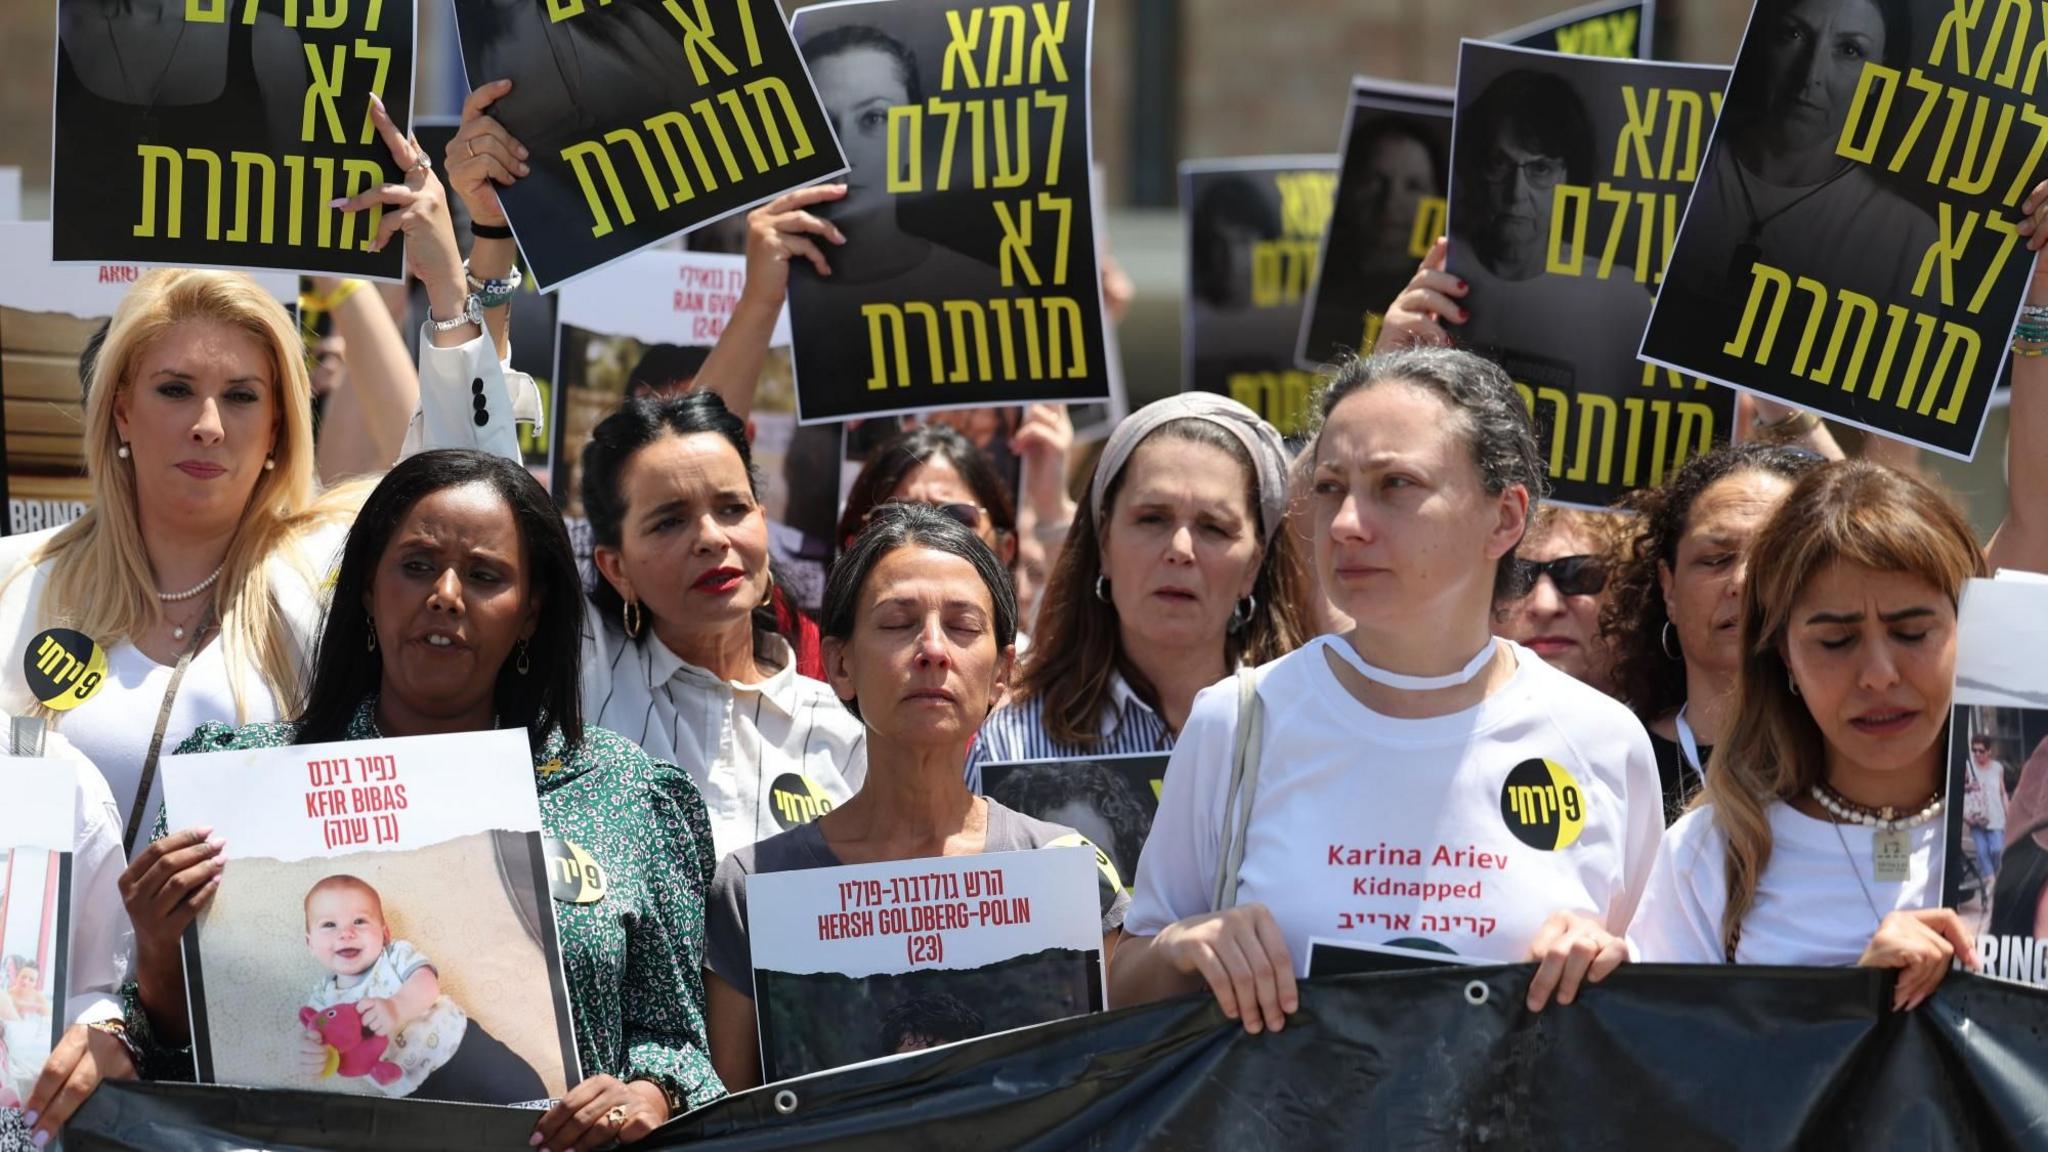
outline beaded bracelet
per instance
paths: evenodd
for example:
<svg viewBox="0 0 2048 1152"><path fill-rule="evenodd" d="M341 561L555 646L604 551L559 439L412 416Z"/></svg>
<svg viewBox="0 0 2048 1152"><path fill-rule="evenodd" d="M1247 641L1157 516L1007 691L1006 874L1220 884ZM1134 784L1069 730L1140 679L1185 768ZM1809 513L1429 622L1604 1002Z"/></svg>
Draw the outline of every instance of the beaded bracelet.
<svg viewBox="0 0 2048 1152"><path fill-rule="evenodd" d="M507 276L502 278L480 279L469 271L468 261L464 260L465 275L469 289L478 296L481 306L486 309L502 306L511 300L523 283L523 274L516 264L512 266Z"/></svg>

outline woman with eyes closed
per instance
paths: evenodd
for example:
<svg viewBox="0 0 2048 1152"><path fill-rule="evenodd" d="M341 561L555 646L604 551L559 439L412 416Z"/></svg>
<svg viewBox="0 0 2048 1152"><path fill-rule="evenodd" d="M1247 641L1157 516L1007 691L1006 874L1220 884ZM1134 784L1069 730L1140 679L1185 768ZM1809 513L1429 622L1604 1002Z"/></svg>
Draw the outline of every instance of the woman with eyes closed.
<svg viewBox="0 0 2048 1152"><path fill-rule="evenodd" d="M1247 674L1202 692L1172 755L1151 833L1142 852L1127 933L1111 971L1111 1003L1124 1006L1208 989L1249 1033L1280 1029L1299 1005L1294 980L1306 970L1312 936L1434 950L1494 962L1537 961L1527 1006L1566 1003L1625 959L1624 931L1648 877L1663 824L1648 738L1623 706L1492 633L1493 606L1513 591L1515 552L1544 475L1527 409L1502 369L1466 352L1417 350L1352 361L1340 366L1321 403L1322 426L1312 447L1316 570L1325 593L1353 625Z"/></svg>
<svg viewBox="0 0 2048 1152"><path fill-rule="evenodd" d="M318 627L321 587L361 490L344 488L322 496L316 479L310 384L299 330L282 306L246 275L165 268L144 274L121 304L94 367L85 402L84 453L93 496L87 514L65 527L0 541L0 710L20 715L38 707L107 776L126 826L129 851L153 819L161 791L145 779L164 740L170 747L204 721L249 722L293 714L302 703L301 664ZM477 448L517 458L518 448L505 376L488 341L469 317L463 266L440 183L415 147L375 104L370 112L406 182L368 191L348 204L351 212L383 204L381 244L404 237L407 270L426 284L434 322L424 326L419 352L419 414L400 408L374 415L393 422L378 442ZM98 670L59 687L24 675L23 658L49 629L66 629L69 655Z"/></svg>
<svg viewBox="0 0 2048 1152"><path fill-rule="evenodd" d="M825 683L799 674L797 648L805 621L787 629L778 610L768 534L744 423L713 393L631 399L595 428L582 456L582 498L595 540L594 559L601 577L587 599L582 660L583 697L592 719L687 772L705 798L720 855L810 821L853 796L866 772L866 733Z"/></svg>
<svg viewBox="0 0 2048 1152"><path fill-rule="evenodd" d="M1032 659L1027 661L1009 702L988 719L969 761L969 787L979 790L982 763L1170 751L1200 690L1227 677L1241 662L1264 663L1286 654L1307 639L1311 596L1294 537L1284 529L1289 500L1289 461L1278 432L1243 405L1214 394L1186 393L1150 404L1121 422L1106 443L1044 594Z"/></svg>
<svg viewBox="0 0 2048 1152"><path fill-rule="evenodd" d="M926 506L905 504L882 507L835 567L828 581L823 623L826 668L834 689L869 734L871 772L865 786L851 801L812 823L735 852L720 861L707 909L706 946L712 1058L722 1081L735 1092L761 1083L746 893L748 876L777 871L1088 844L1071 829L1017 813L964 788L963 771L969 744L1008 682L1014 659L1016 603L1007 572L981 540L954 519ZM1127 900L1109 866L1097 878L1105 957L1113 956Z"/></svg>

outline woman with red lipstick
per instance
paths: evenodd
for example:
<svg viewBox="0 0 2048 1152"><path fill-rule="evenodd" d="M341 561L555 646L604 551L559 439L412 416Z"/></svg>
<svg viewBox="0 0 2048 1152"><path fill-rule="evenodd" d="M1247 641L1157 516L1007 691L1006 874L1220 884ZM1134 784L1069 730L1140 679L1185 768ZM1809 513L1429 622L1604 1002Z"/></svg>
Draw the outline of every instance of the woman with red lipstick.
<svg viewBox="0 0 2048 1152"><path fill-rule="evenodd" d="M1543 491L1543 469L1526 407L1500 368L1468 353L1431 349L1376 356L1342 365L1322 400L1323 425L1314 446L1315 565L1326 595L1355 624L1346 635L1318 637L1293 654L1201 693L1174 753L1137 879L1128 933L1111 972L1111 1001L1122 1006L1207 989L1251 1033L1284 1027L1313 936L1432 949L1490 961L1538 961L1527 1004L1566 1003L1626 958L1622 934L1647 880L1663 825L1648 740L1625 707L1492 634L1493 606L1511 590L1531 499Z"/></svg>
<svg viewBox="0 0 2048 1152"><path fill-rule="evenodd" d="M58 530L8 538L0 547L0 710L18 714L38 709L105 773L127 823L130 851L158 808L151 755L209 720L254 721L292 714L302 703L302 662L318 627L323 580L360 492L319 495L305 353L297 326L275 300L245 275L167 268L145 274L121 304L97 359L86 396L85 453L93 497L85 516ZM374 104L370 112L406 182L371 190L346 203L347 212L383 205L378 247L404 237L408 271L425 283L432 309L420 342L420 413L383 413L401 423L380 438L411 452L426 444L519 454L506 378L470 307L461 258L440 183L424 157ZM47 642L62 648L92 675L61 687L25 674L23 657Z"/></svg>
<svg viewBox="0 0 2048 1152"><path fill-rule="evenodd" d="M969 763L969 788L980 789L980 766L988 762L1157 752L1171 750L1200 690L1227 677L1240 663L1265 663L1291 651L1309 636L1310 594L1293 535L1282 531L1289 503L1289 461L1278 432L1241 403L1207 393L1186 393L1150 404L1120 423L1104 446L1083 502L1045 590L1034 657L1026 663L1012 699L985 724Z"/></svg>
<svg viewBox="0 0 2048 1152"><path fill-rule="evenodd" d="M1088 843L1070 829L1028 817L968 791L962 777L969 744L1009 680L1014 659L1016 602L1007 571L985 544L958 521L921 504L884 505L835 566L828 583L823 624L831 685L869 734L869 781L852 800L815 821L725 856L718 867L707 912L707 968L712 1060L728 1090L741 1091L761 1083L746 902L746 877L761 873L884 861L1027 850L1063 843ZM1099 883L1105 956L1111 956L1128 902L1110 868Z"/></svg>
<svg viewBox="0 0 2048 1152"><path fill-rule="evenodd" d="M859 787L867 764L866 732L823 682L803 676L776 608L768 532L744 424L712 393L630 399L597 426L583 452L582 498L595 540L594 559L602 578L588 596L582 658L583 694L594 720L687 772L705 797L720 855L798 826L847 801Z"/></svg>
<svg viewBox="0 0 2048 1152"><path fill-rule="evenodd" d="M1893 1006L1908 1010L1930 995L1956 955L1974 967L1971 936L1954 912L1939 907L1944 843L1944 753L1956 654L1956 605L1965 581L1987 573L1985 558L1962 511L1922 480L1866 462L1843 462L1812 471L1793 488L1756 535L1740 609L1741 660L1729 728L1698 807L1673 824L1629 939L1640 959L1650 962L1857 965L1901 969Z"/></svg>

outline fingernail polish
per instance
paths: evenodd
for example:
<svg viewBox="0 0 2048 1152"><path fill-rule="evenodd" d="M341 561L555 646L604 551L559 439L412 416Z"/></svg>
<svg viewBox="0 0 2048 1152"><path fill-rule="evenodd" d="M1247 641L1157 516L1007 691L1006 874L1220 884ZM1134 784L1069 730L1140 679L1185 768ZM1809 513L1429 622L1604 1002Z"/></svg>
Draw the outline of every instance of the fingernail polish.
<svg viewBox="0 0 2048 1152"><path fill-rule="evenodd" d="M50 1134L45 1131L36 1131L32 1138L32 1142L36 1148L40 1149L46 1146L50 1139Z"/></svg>
<svg viewBox="0 0 2048 1152"><path fill-rule="evenodd" d="M529 1141L529 1147L535 1147L541 1145L543 1138L538 1132L531 1134Z"/></svg>
<svg viewBox="0 0 2048 1152"><path fill-rule="evenodd" d="M327 207L331 209L339 209L348 203L347 199L338 197L328 202Z"/></svg>
<svg viewBox="0 0 2048 1152"><path fill-rule="evenodd" d="M1469 286L1467 282L1461 279L1457 283L1457 287L1460 292L1464 292L1468 290Z"/></svg>
<svg viewBox="0 0 2048 1152"><path fill-rule="evenodd" d="M25 1112L23 1116L24 1123L29 1127L33 1128L39 1118L39 1111L31 1110Z"/></svg>

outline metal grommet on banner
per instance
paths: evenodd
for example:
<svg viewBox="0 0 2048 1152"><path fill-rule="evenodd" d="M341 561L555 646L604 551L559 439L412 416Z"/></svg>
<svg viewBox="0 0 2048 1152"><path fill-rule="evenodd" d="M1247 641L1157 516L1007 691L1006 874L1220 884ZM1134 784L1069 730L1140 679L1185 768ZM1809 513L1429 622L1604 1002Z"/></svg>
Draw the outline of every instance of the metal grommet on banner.
<svg viewBox="0 0 2048 1152"><path fill-rule="evenodd" d="M1476 1007L1485 1005L1489 999L1490 991L1487 985L1482 981L1474 980L1465 985L1464 996L1469 1004Z"/></svg>
<svg viewBox="0 0 2048 1152"><path fill-rule="evenodd" d="M799 1102L798 1098L794 1091L787 1089L782 1089L774 1096L774 1106L777 1112L783 1115L793 1114L797 1109Z"/></svg>

